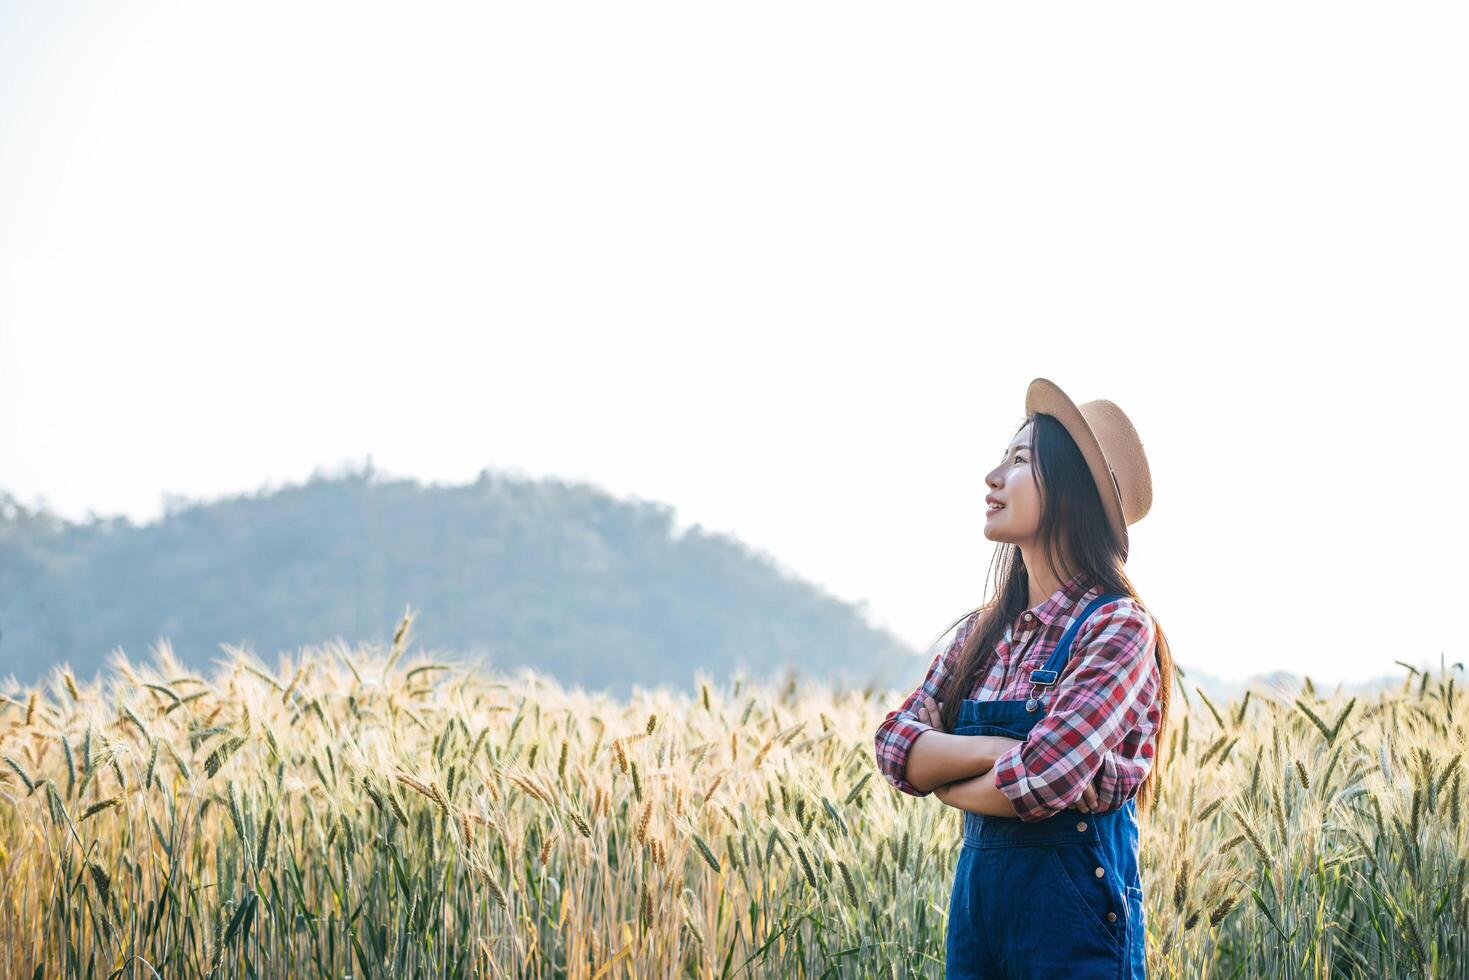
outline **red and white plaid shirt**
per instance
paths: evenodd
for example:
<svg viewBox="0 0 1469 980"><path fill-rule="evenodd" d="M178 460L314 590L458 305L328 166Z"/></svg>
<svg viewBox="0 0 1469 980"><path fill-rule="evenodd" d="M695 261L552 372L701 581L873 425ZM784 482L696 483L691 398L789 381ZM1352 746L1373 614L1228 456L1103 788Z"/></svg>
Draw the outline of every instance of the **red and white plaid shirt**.
<svg viewBox="0 0 1469 980"><path fill-rule="evenodd" d="M1099 605L1074 636L1066 668L1044 698L1044 713L1024 741L1000 755L995 764L996 784L1013 803L1022 821L1042 820L1078 802L1088 783L1095 781L1099 811L1115 809L1133 796L1151 768L1162 707L1158 699L1160 675L1155 656L1156 631L1150 614L1136 601L1127 597ZM1025 699L1031 695L1030 671L1043 666L1074 618L1103 590L1080 572L1045 600L1009 623L991 656L982 658L977 683L969 697L976 700ZM940 680L980 614L974 613L960 627L950 646L935 658L922 682L897 710L889 712L875 733L877 765L892 785L911 796L928 796L905 779L908 752L919 735L932 727L918 720L913 710L925 694L937 700Z"/></svg>

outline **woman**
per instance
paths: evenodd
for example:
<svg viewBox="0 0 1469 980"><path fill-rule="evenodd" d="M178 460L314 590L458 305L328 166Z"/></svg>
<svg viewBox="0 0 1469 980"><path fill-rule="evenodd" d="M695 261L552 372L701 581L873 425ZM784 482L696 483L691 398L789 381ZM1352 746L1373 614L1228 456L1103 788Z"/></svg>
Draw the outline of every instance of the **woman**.
<svg viewBox="0 0 1469 980"><path fill-rule="evenodd" d="M1122 572L1128 549L1127 528L1151 509L1151 477L1140 439L1127 417L1109 400L1076 404L1049 380L1035 378L1026 394L1026 420L989 475L985 537L997 543L998 586L987 602L972 612L918 687L876 730L878 766L895 788L914 796L930 795L964 812L962 842L950 899L946 967L947 978L1145 977L1145 922L1138 859L1138 808L1149 808L1156 783L1155 748L1166 726L1173 667L1166 639Z"/></svg>

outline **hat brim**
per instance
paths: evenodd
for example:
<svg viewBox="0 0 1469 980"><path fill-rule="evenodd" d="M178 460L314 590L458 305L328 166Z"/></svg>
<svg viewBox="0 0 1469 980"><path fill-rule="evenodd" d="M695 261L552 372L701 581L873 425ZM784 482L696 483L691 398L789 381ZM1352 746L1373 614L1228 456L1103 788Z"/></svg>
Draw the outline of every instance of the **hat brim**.
<svg viewBox="0 0 1469 980"><path fill-rule="evenodd" d="M1053 416L1065 427L1081 451L1091 472L1113 532L1120 544L1123 560L1127 557L1129 542L1119 486L1098 440L1086 419L1069 396L1052 382L1044 378L1036 378L1029 384L1025 399L1025 410L1028 417L1038 412Z"/></svg>

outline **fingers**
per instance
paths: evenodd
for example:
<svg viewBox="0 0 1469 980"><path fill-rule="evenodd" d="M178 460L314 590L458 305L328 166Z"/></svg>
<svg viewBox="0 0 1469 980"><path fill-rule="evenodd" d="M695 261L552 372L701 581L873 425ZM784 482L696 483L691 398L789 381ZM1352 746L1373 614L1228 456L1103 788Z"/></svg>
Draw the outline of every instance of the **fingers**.
<svg viewBox="0 0 1469 980"><path fill-rule="evenodd" d="M1097 794L1094 787L1088 785L1083 792L1082 799L1079 804L1078 808L1085 812L1090 813L1095 810L1098 800Z"/></svg>
<svg viewBox="0 0 1469 980"><path fill-rule="evenodd" d="M919 721L933 728L942 730L942 714L943 702L937 702L930 696L924 695L913 709L915 715Z"/></svg>
<svg viewBox="0 0 1469 980"><path fill-rule="evenodd" d="M938 727L939 721L938 708L932 697L925 695L921 701L917 712L921 721L933 727Z"/></svg>

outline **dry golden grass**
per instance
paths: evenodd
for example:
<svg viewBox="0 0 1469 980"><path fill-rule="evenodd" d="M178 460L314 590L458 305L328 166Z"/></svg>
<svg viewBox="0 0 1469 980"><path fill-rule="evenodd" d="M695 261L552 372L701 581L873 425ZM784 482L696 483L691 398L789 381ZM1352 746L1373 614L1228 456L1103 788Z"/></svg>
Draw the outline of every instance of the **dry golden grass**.
<svg viewBox="0 0 1469 980"><path fill-rule="evenodd" d="M12 977L348 976L352 977L942 977L945 916L961 816L934 799L912 800L874 776L872 732L899 693L700 682L697 696L645 691L626 701L561 687L529 673L507 679L407 657L411 615L388 649L325 647L268 668L240 649L210 677L192 675L164 647L147 668L119 660L101 685L87 685L61 669L41 689L5 692L0 708L0 975ZM1466 968L1466 846L1462 777L1466 709L1455 666L1371 699L1254 697L1221 708L1183 687L1167 747L1173 757L1156 812L1142 824L1151 976L1462 976Z"/></svg>

